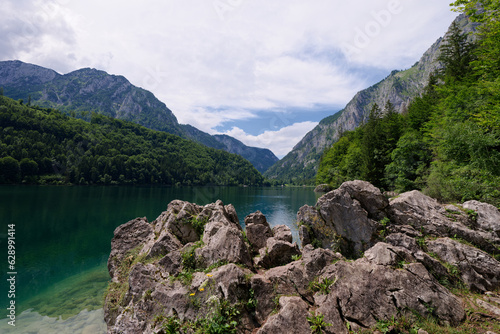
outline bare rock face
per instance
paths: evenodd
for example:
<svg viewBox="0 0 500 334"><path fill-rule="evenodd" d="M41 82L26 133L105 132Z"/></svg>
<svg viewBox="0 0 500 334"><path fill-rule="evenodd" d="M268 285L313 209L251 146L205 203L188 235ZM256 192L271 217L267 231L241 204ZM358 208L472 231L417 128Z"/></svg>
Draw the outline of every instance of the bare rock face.
<svg viewBox="0 0 500 334"><path fill-rule="evenodd" d="M270 317L265 325L257 331L257 334L301 334L310 332L310 327L307 318L309 316L308 309L308 305L299 297L280 297L279 302L280 310L277 314Z"/></svg>
<svg viewBox="0 0 500 334"><path fill-rule="evenodd" d="M432 317L441 324L456 326L465 319L464 303L447 289L465 287L488 296L482 303L495 302L492 292L500 287L500 263L495 259L500 245L496 227L498 210L478 202L469 202L462 205L443 205L417 191L405 193L388 202L378 189L366 182L352 181L321 197L315 207L303 206L297 214L302 250L294 243L289 226L276 226L272 229L260 210L245 217L246 238L240 225L236 211L232 205L224 205L221 201L203 206L176 200L151 224L144 218L135 219L117 228L114 235L108 267L112 279L105 301L104 311L109 333L164 333L168 330L183 334L224 327L239 333L310 333L313 319L321 319L323 333L348 333L372 328L379 321L387 321L399 316L418 314L423 317Z"/></svg>
<svg viewBox="0 0 500 334"><path fill-rule="evenodd" d="M488 254L476 248L469 246L448 238L442 238L428 242L429 251L434 253L443 261L456 267L460 276L465 284L473 291L481 292L494 291L500 287L500 262L496 260Z"/></svg>
<svg viewBox="0 0 500 334"><path fill-rule="evenodd" d="M388 319L389 315L411 309L425 316L436 316L441 322L457 326L465 317L465 312L459 299L443 287L430 275L423 265L416 263L407 264L401 269L396 269L390 266L376 264L365 258L351 263L341 261L324 269L323 276L335 282L328 294L315 294L315 303L319 306L317 311L325 315L325 321L334 325L325 329L325 333L347 333L345 322L349 322L353 330L365 329L375 325L378 319Z"/></svg>
<svg viewBox="0 0 500 334"><path fill-rule="evenodd" d="M267 239L272 237L273 233L267 220L265 216L259 211L258 211L249 215L245 218L246 234L249 241L253 249L256 253L260 249L266 246Z"/></svg>
<svg viewBox="0 0 500 334"><path fill-rule="evenodd" d="M153 235L153 230L150 224L148 223L146 218L138 218L116 228L114 232L114 237L111 243L111 252L108 261L108 270L112 279L115 276L116 268L123 260L126 255L135 248L142 245L147 239Z"/></svg>
<svg viewBox="0 0 500 334"><path fill-rule="evenodd" d="M401 225L412 226L415 230L420 231L426 235L438 237L457 237L465 240L490 253L495 253L499 252L500 240L496 234L490 231L478 230L474 229L475 224L467 214L460 212L447 210L435 200L415 190L410 192L404 193L398 197L390 201L389 217L394 224Z"/></svg>
<svg viewBox="0 0 500 334"><path fill-rule="evenodd" d="M490 204L486 203L482 203L478 201L469 201L462 204L465 209L476 211L477 215L475 218L478 228L484 231L490 231L496 233L500 238L500 211L494 206Z"/></svg>
<svg viewBox="0 0 500 334"><path fill-rule="evenodd" d="M315 207L305 206L300 209L298 215L299 224L306 227L300 230L302 244L312 243L316 240L323 247L333 249L342 249L344 253L351 253L351 256L356 257L373 245L376 238L376 234L379 224L373 219L381 219L386 216L385 210L388 206L388 202L379 189L364 181L353 181L345 183L339 188L324 195L318 199Z"/></svg>

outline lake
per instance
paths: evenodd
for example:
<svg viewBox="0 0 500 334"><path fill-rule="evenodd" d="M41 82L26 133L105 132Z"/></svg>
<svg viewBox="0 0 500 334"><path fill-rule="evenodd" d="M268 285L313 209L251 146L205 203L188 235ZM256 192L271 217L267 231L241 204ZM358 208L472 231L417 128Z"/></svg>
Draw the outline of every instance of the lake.
<svg viewBox="0 0 500 334"><path fill-rule="evenodd" d="M105 333L102 307L103 295L109 279L107 264L113 232L116 227L137 217L146 217L151 222L164 211L171 200L180 199L203 205L214 202L218 199L235 206L241 225L247 215L258 210L264 213L271 226L286 224L292 229L294 240L299 241L295 215L303 204L314 205L318 197L311 188L192 187L81 187L29 186L0 186L0 248L4 253L2 264L0 328L0 333ZM8 272L7 253L8 227L15 223L15 298L7 298L10 288ZM16 312L16 327L8 326L7 309L11 300L15 300Z"/></svg>

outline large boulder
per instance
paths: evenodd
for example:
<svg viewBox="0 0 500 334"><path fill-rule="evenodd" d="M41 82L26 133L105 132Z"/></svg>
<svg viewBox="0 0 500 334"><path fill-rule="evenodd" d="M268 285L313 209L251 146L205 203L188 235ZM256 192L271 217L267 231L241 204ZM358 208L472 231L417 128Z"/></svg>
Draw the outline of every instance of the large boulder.
<svg viewBox="0 0 500 334"><path fill-rule="evenodd" d="M266 218L259 210L254 213L250 214L245 218L246 234L248 240L254 252L258 252L258 250L266 246L267 239L272 237L273 233L268 222Z"/></svg>
<svg viewBox="0 0 500 334"><path fill-rule="evenodd" d="M270 268L284 265L293 261L293 257L301 255L299 248L296 243L291 243L287 241L280 240L273 237L268 239L267 238L266 247L260 249L259 252L260 256L256 260L256 265L265 268Z"/></svg>
<svg viewBox="0 0 500 334"><path fill-rule="evenodd" d="M494 254L499 252L500 240L496 234L490 231L474 230L470 217L463 213L458 211L447 211L445 207L433 199L416 190L402 194L391 200L389 212L391 221L394 224L404 226L410 226L424 234L436 237L457 237L463 239L488 252Z"/></svg>
<svg viewBox="0 0 500 334"><path fill-rule="evenodd" d="M342 184L339 188L324 195L318 199L315 207L305 206L300 208L297 219L301 227L299 231L302 244L313 243L317 246L336 250L341 249L343 253L351 257L359 257L363 252L374 244L377 237L377 230L380 224L376 221L386 217L385 211L388 206L388 201L377 188L365 181L353 181Z"/></svg>
<svg viewBox="0 0 500 334"><path fill-rule="evenodd" d="M439 284L420 263L406 263L400 268L395 268L390 265L381 265L373 262L366 258L362 258L350 263L344 261L340 261L325 268L322 275L334 282L328 294L315 293L315 303L319 308L315 311L324 315L324 320L333 326L325 328L325 333L347 333L346 322L350 323L352 329L356 331L373 326L380 320L389 320L396 314L403 314L409 310L416 312L425 317L434 315L442 324L457 325L465 318L465 312L460 300ZM382 247L378 249L385 252L386 247ZM376 260L385 256L375 256Z"/></svg>

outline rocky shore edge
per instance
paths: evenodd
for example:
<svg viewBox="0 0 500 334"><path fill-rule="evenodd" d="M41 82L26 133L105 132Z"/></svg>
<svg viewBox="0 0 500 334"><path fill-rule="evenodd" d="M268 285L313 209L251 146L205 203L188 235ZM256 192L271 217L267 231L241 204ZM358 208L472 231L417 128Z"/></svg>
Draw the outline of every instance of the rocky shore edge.
<svg viewBox="0 0 500 334"><path fill-rule="evenodd" d="M372 332L385 325L384 334L391 331L396 319L430 319L443 326L457 326L473 316L498 323L500 318L500 211L492 205L471 201L458 205L444 205L418 191L407 192L389 200L375 186L363 181L350 181L320 197L315 206L302 206L297 215L301 247L293 242L290 228L282 225L271 228L264 215L258 211L245 217L245 231L240 225L235 208L220 201L203 206L178 200L172 201L161 215L150 224L145 218L137 218L115 229L108 265L111 281L106 292L104 310L108 333L335 333ZM477 294L481 297L470 301L460 291ZM479 307L471 311L470 302Z"/></svg>

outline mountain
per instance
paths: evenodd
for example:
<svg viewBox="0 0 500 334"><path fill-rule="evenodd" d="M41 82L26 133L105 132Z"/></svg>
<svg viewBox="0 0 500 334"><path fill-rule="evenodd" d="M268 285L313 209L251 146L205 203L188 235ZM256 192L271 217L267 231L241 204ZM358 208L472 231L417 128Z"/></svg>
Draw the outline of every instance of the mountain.
<svg viewBox="0 0 500 334"><path fill-rule="evenodd" d="M61 184L78 184L131 185L143 184L160 185L262 185L264 180L261 174L243 157L220 150L217 150L163 131L155 131L131 122L121 120L95 113L91 117L90 122L68 116L57 110L39 107L29 107L5 96L0 97L0 183Z"/></svg>
<svg viewBox="0 0 500 334"><path fill-rule="evenodd" d="M184 138L193 140L212 148L221 149L233 153L243 152L246 159L263 172L279 159L269 150L246 146L235 139L222 141L189 125L183 125L179 124L173 112L162 102L157 99L153 93L133 85L123 76L111 75L103 71L88 68L80 69L64 75L59 74L53 70L19 61L2 61L0 65L0 85L3 89L5 95L14 99L21 99L33 105L55 108L67 113L78 112L79 116L85 118L88 112L94 112L119 119L133 122L154 130L164 131ZM234 141L240 143L235 146Z"/></svg>
<svg viewBox="0 0 500 334"><path fill-rule="evenodd" d="M440 65L437 61L439 54L439 50L444 38L439 38L410 69L402 71L394 70L384 79L378 83L356 94L344 109L335 114L324 119L312 130L282 159L266 171L264 175L268 178L282 180L289 182L297 182L310 181L315 177L323 151L337 141L341 132L353 130L366 119L375 102L382 108L389 100L399 113L404 112L412 99L420 95L430 76ZM474 30L478 23L473 23L462 14L455 19L466 33Z"/></svg>

